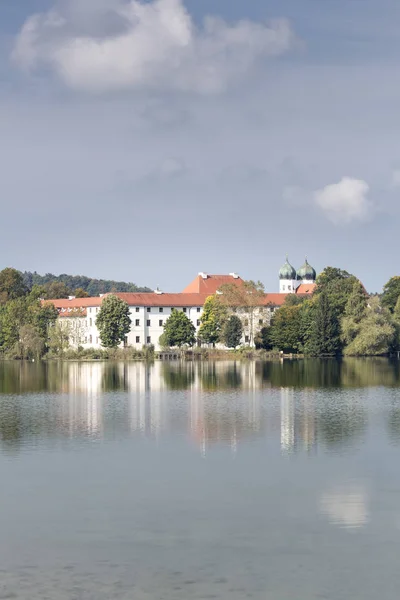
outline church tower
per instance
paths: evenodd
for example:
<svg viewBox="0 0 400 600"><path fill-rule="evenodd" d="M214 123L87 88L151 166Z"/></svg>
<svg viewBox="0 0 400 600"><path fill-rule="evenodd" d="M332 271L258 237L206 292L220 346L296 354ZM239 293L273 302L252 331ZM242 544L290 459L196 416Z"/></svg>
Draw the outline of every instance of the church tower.
<svg viewBox="0 0 400 600"><path fill-rule="evenodd" d="M280 288L280 293L295 293L298 284L297 281L297 275L296 271L293 266L289 263L287 255L286 257L286 262L281 268L279 272Z"/></svg>
<svg viewBox="0 0 400 600"><path fill-rule="evenodd" d="M316 279L316 272L314 268L308 263L307 258L306 258L304 263L297 272L297 279L299 282L304 284L315 283Z"/></svg>

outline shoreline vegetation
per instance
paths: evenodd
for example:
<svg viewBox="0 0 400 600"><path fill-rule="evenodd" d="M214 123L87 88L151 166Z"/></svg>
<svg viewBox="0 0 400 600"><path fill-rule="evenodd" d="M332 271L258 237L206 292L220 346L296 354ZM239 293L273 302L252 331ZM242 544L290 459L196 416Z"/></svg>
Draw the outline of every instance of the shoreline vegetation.
<svg viewBox="0 0 400 600"><path fill-rule="evenodd" d="M22 273L12 268L0 270L0 360L54 361L145 360L264 360L308 358L388 356L400 357L400 276L394 276L385 284L382 294L368 294L358 277L338 268L326 267L317 278L314 292L306 296L287 294L282 305L273 309L271 318L266 318L269 307L263 305L264 289L261 283L245 282L241 287L226 285L206 299L198 331L182 310L174 310L165 322L164 331L159 340L160 352L150 344L139 349L129 346L124 348L131 325L130 309L126 302L112 294L105 297L96 318L102 348L83 347L86 342L80 331L77 337L49 300L58 296L65 283L52 281L43 286L34 283L29 284Z"/></svg>

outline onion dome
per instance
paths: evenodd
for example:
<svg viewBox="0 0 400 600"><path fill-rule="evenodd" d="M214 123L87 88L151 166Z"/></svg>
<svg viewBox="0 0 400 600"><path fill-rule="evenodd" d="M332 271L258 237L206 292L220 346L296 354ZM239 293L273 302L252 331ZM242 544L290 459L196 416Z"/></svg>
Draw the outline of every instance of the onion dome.
<svg viewBox="0 0 400 600"><path fill-rule="evenodd" d="M315 281L316 279L316 271L308 262L306 257L304 264L298 269L297 274L297 280Z"/></svg>
<svg viewBox="0 0 400 600"><path fill-rule="evenodd" d="M279 272L279 279L282 280L295 280L296 278L296 271L293 266L289 263L288 258L286 255L286 261L284 265L281 268Z"/></svg>

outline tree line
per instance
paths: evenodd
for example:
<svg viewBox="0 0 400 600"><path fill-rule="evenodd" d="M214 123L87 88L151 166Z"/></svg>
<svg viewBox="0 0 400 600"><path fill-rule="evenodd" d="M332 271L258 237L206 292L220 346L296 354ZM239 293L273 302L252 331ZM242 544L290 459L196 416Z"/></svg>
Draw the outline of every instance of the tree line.
<svg viewBox="0 0 400 600"><path fill-rule="evenodd" d="M36 272L29 272L25 271L22 275L24 285L30 290L35 286L40 286L43 291L43 297L48 299L67 298L72 295L79 297L96 296L107 293L116 292L151 292L154 291L147 287L140 287L133 283L110 280L95 279L85 276L75 276L63 274L57 276L50 273L44 275L40 275Z"/></svg>

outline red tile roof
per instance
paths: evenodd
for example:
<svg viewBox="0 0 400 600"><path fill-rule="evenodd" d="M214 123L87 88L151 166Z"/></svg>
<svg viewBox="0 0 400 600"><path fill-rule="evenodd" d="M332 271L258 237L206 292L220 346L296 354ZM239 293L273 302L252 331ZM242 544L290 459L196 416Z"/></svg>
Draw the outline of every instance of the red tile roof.
<svg viewBox="0 0 400 600"><path fill-rule="evenodd" d="M188 293L124 293L116 293L115 295L127 302L131 306L141 306L170 307L193 307L202 306L207 298L210 294Z"/></svg>
<svg viewBox="0 0 400 600"><path fill-rule="evenodd" d="M314 283L310 283L306 284L300 284L300 285L296 290L296 294L312 294L314 291L316 287L316 284Z"/></svg>
<svg viewBox="0 0 400 600"><path fill-rule="evenodd" d="M235 277L232 275L207 275L204 278L200 273L183 291L183 293L189 293L206 294L207 296L215 294L220 287L225 284L243 285L243 280L239 277Z"/></svg>
<svg viewBox="0 0 400 600"><path fill-rule="evenodd" d="M207 297L214 294L223 284L230 283L243 284L242 278L235 278L231 275L209 275L206 280L200 275L181 293L127 293L119 292L114 294L132 306L157 307L199 307L203 306ZM75 316L77 309L82 311L82 316L86 316L86 309L89 307L100 307L107 294L99 297L45 300L43 303L52 303L59 310L60 316ZM263 305L282 306L286 298L287 294L274 293L267 293L264 298ZM308 295L312 293L316 286L311 284L301 284L296 292L301 295Z"/></svg>

